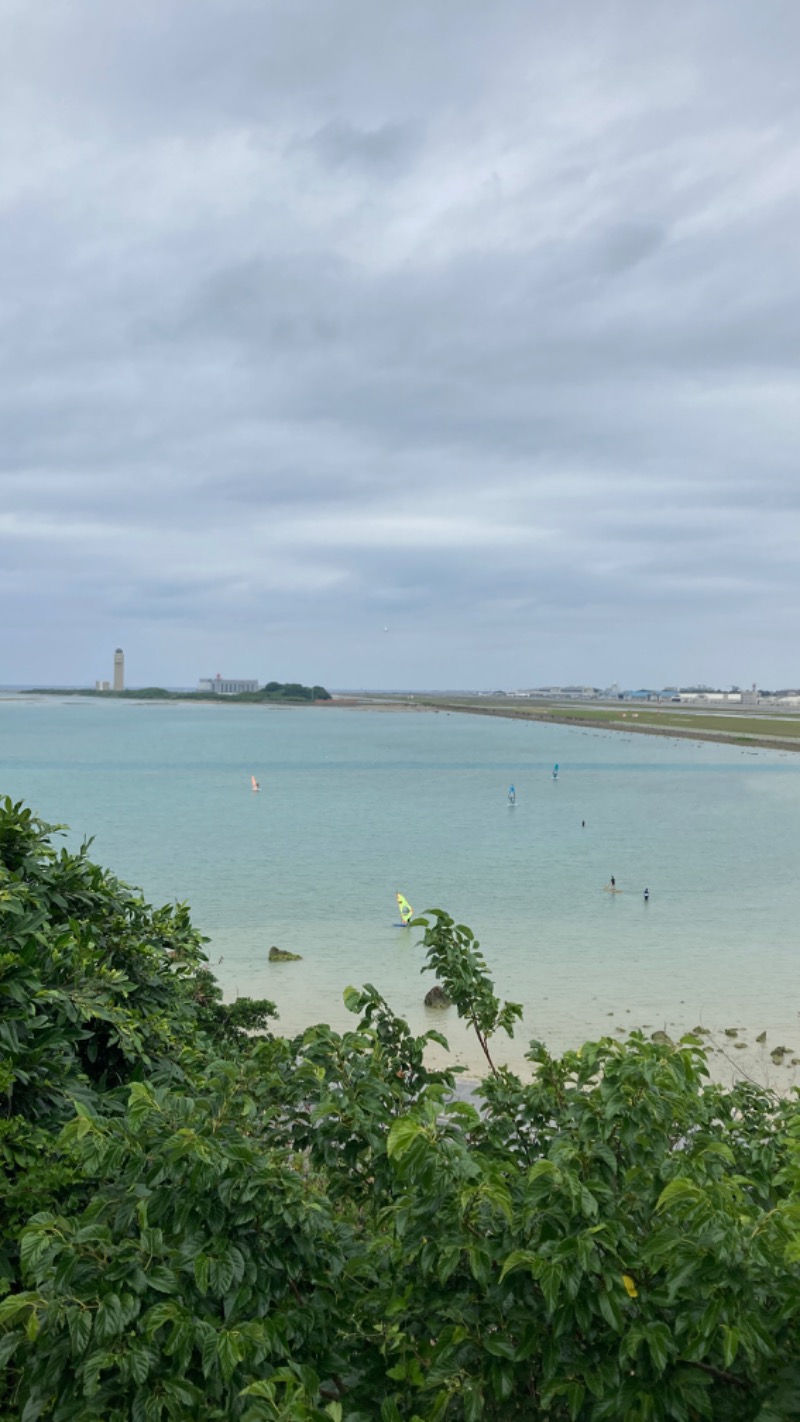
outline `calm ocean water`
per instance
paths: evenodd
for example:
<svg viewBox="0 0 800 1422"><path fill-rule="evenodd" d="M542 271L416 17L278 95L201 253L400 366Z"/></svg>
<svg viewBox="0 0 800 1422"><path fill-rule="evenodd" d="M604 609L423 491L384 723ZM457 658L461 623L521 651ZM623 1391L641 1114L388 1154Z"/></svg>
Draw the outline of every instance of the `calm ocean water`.
<svg viewBox="0 0 800 1422"><path fill-rule="evenodd" d="M346 985L371 981L416 1028L435 1025L450 1036L457 1058L475 1066L476 1054L452 1017L422 1008L431 975L420 978L417 934L396 928L395 891L402 890L417 911L441 905L477 932L501 994L524 1003L524 1027L498 1057L517 1065L531 1035L559 1049L622 1026L748 1028L748 1041L764 1028L800 1053L798 977L800 758L781 753L468 716L436 714L9 698L0 702L0 791L29 802L45 819L69 824L71 841L94 835L94 855L154 901L188 900L226 993L273 997L286 1032L318 1020L352 1026L340 997ZM272 943L304 955L301 964L268 965ZM515 809L505 801L511 781L518 790ZM602 891L612 874L623 894ZM261 794L250 792L251 772L261 781Z"/></svg>

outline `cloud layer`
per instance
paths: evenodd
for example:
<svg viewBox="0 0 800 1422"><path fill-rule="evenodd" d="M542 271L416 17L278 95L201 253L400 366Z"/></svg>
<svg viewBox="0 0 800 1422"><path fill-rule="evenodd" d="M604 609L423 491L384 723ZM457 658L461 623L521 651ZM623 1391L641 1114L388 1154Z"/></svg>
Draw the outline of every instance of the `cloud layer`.
<svg viewBox="0 0 800 1422"><path fill-rule="evenodd" d="M0 634L0 681L81 681L107 674L114 645L125 646L131 682L181 684L214 672L321 681L334 686L519 686L561 681L797 683L798 562L800 102L795 77L800 9L721 0L690 7L605 0L374 4L374 0L144 0L132 7L11 0L0 55L0 429L0 595L13 612Z"/></svg>

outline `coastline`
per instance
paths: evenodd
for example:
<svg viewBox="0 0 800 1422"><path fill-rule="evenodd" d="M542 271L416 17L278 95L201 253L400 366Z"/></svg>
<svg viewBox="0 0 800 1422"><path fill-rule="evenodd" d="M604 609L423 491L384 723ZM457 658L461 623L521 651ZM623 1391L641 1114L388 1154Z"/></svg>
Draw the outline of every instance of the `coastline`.
<svg viewBox="0 0 800 1422"><path fill-rule="evenodd" d="M728 732L637 724L631 721L608 721L594 720L589 716L579 718L560 711L543 713L515 707L482 707L451 702L423 702L422 706L431 711L445 711L451 713L518 719L541 724L561 724L581 729L605 730L630 734L650 735L670 739L682 739L796 752L800 751L800 738L784 738L752 734L740 731Z"/></svg>
<svg viewBox="0 0 800 1422"><path fill-rule="evenodd" d="M164 697L137 696L135 692L126 693L124 697L76 690L33 690L0 697L2 701L17 704L21 701L34 701L43 696L63 696L78 700L125 700L130 704L150 706L167 704L204 706L227 705L247 705L270 709L339 709L384 714L389 712L468 715L520 720L541 725L562 725L581 730L609 731L623 734L653 736L669 739L716 743L755 749L769 749L794 753L800 752L800 737L783 737L735 730L729 731L642 724L631 719L609 720L592 719L591 714L579 717L560 709L546 712L515 706L482 706L454 701L435 701L397 698L383 701L377 694L373 697L332 694L329 700L241 700L237 697L173 693Z"/></svg>
<svg viewBox="0 0 800 1422"><path fill-rule="evenodd" d="M635 851L626 816L617 813L617 800L606 806L621 833L613 847L614 863L596 865L589 848L592 840L574 826L554 842L551 833L558 829L553 814L539 816L540 837L522 832L535 818L506 812L504 795L500 796L496 834L492 843L484 837L475 841L481 864L487 850L496 850L496 863L516 857L523 870L533 862L529 854L549 850L558 842L574 860L579 841L581 874L573 875L566 897L571 904L576 892L585 893L589 907L580 914L587 917L586 932L574 925L566 927L563 948L519 957L520 934L508 938L508 957L503 925L494 944L493 901L484 903L469 878L459 881L457 867L463 862L465 833L458 823L465 807L472 803L472 784L467 780L462 798L456 794L462 779L450 786L440 824L437 806L443 799L436 788L430 789L426 760L408 775L404 760L422 744L434 747L434 761L456 759L461 770L461 742L469 742L471 758L482 765L483 746L508 741L501 728L446 727L440 722L428 731L418 719L414 728L407 722L410 713L498 715L505 718L567 725L592 735L605 725L606 729L672 736L675 752L664 746L664 773L669 773L669 761L692 759L676 744L681 739L704 739L735 745L736 732L718 735L689 722L684 728L654 727L618 719L615 707L604 713L616 719L604 722L572 714L570 708L550 708L541 715L541 707L471 705L454 697L439 701L346 694L322 705L381 713L377 722L352 717L335 718L334 745L345 750L343 769L335 775L319 776L317 762L329 759L321 754L312 754L313 800L306 807L293 780L275 776L270 797L251 797L245 780L239 775L240 743L229 753L225 716L211 718L217 728L200 728L209 719L203 715L184 717L162 716L167 756L162 747L154 754L150 747L150 717L141 719L135 711L121 718L98 714L91 719L98 725L113 721L115 738L118 723L126 734L123 742L112 738L109 744L120 764L110 778L105 765L96 776L87 776L75 759L75 741L85 733L65 723L84 719L59 715L59 726L63 723L64 758L56 758L57 738L52 720L48 724L48 756L54 760L32 775L31 786L22 783L19 791L45 797L52 814L44 816L58 822L68 817L59 811L59 797L77 794L77 803L85 808L85 825L103 822L103 814L111 828L109 859L127 850L128 823L132 805L153 814L180 843L186 843L191 807L197 803L197 766L211 766L204 803L214 805L214 814L206 818L212 828L195 836L202 860L206 839L212 846L212 865L218 865L217 839L240 845L244 863L257 865L258 897L276 897L274 910L287 937L281 936L281 928L269 926L267 940L297 950L309 958L305 975L300 964L297 969L264 969L256 994L276 998L282 1015L277 1028L297 1031L314 1022L327 1019L332 1010L336 1030L352 1029L352 1019L337 1005L343 981L374 981L377 962L386 979L381 988L400 1015L411 1022L414 1031L435 1027L451 1039L452 1057L465 1068L464 1079L480 1080L484 1064L468 1033L460 1033L452 1014L423 1011L413 987L409 990L403 973L395 970L396 955L391 951L397 941L381 918L380 905L362 913L362 904L369 903L370 882L359 881L352 907L354 933L346 925L334 932L312 919L306 930L290 914L281 919L279 900L286 874L276 872L274 884L264 878L263 864L275 862L273 846L277 824L293 833L305 857L300 867L316 861L318 826L329 820L329 811L334 812L345 804L345 781L341 793L335 789L342 776L347 776L351 755L360 765L366 744L372 747L367 759L379 766L381 773L395 774L388 797L385 787L358 807L350 833L359 834L369 857L375 830L386 824L387 802L399 820L414 826L415 836L424 824L434 824L443 837L445 870L439 871L433 857L415 854L414 836L401 837L376 859L376 875L386 877L387 890L393 892L397 873L402 887L425 885L423 902L444 901L444 890L438 892L444 879L465 922L474 922L486 942L492 942L502 994L526 1001L525 1020L512 1043L500 1038L496 1043L496 1061L508 1064L526 1079L534 1068L523 1060L529 1038L542 1038L555 1055L604 1036L624 1042L630 1030L640 1029L648 1039L653 1031L664 1030L677 1042L695 1024L705 1024L711 1031L710 1045L716 1047L709 1058L709 1067L715 1080L732 1074L757 1080L784 1095L796 1087L799 1065L789 1057L779 1067L770 1060L769 1050L782 1043L800 1058L800 1016L795 1011L791 989L786 989L793 979L791 947L794 936L790 921L780 922L773 941L787 944L782 956L771 950L776 962L783 962L784 971L775 971L773 989L760 995L758 1002L752 1001L750 978L743 979L742 991L720 992L713 985L708 990L695 982L695 960L683 957L670 969L670 980L656 989L651 982L646 953L653 951L653 971L665 960L672 943L664 942L664 929L683 913L683 923L688 911L681 908L666 864L660 868L663 885L656 883L654 903L643 917L639 896L628 894L616 901L598 892L611 867L622 877L620 882L653 883L652 860L639 868L626 863L624 856ZM211 897L210 911L200 887L197 896L183 877L183 859L163 870L148 860L125 876L133 883L149 883L148 873L163 874L162 898L189 897L199 922L217 948L211 951L226 954L224 968L218 969L227 997L236 995L237 978L246 993L261 970L259 953L251 951L254 940L262 934L260 911L246 914L242 947L239 950L235 901ZM542 944L561 944L563 914L559 906L560 885L556 878L545 895L532 895L540 919L531 918L531 938L541 938ZM259 717L252 718L250 744L256 755L273 756L284 769L286 747L292 747L295 730L288 723L297 718L275 717L266 742ZM751 960L757 961L772 940L765 937L765 921L756 915L750 923L730 924L732 944L743 943L741 958L748 944ZM599 738L597 748L578 748L589 759L613 762L631 757L648 763L663 760L623 741L616 748L608 739ZM602 969L603 946L579 955L571 967L570 954L576 946L628 943L627 956L620 955L620 972ZM689 928L677 935L681 943L696 940L696 958L704 958L707 924L692 917ZM748 826L769 825L775 818L767 796L754 801L746 820ZM745 771L764 764L765 756L750 759L740 745L728 760ZM306 1011L306 991L318 994L318 977L323 979L326 1002ZM329 729L317 721L317 731L304 721L303 745L314 742ZM399 759L401 768L391 765L383 772L386 733ZM81 760L93 767L97 758L91 727ZM790 848L784 870L785 883L795 882ZM353 954L360 965L355 978L350 967L328 968L337 962L348 964ZM391 727L380 724L387 711L403 711ZM164 793L163 762L166 760L174 773ZM211 913L213 928L202 923L201 901ZM711 949L719 950L717 927L711 922ZM217 705L217 701L188 699L182 705ZM140 775L142 768L158 767L159 778ZM756 1039L766 1030L769 1047L763 1051ZM764 787L779 786L780 777L764 777ZM726 1036L727 1028L737 1026L736 1044ZM287 703L266 703L273 709L293 710ZM665 845L679 843L680 835L665 835ZM119 825L119 805L125 803L125 825ZM787 783L788 803L795 803L794 788ZM664 888L663 913L659 912L658 891ZM774 751L774 742L761 736L761 744ZM10 773L17 777L17 761L9 760ZM363 930L362 918L370 918L374 927ZM553 872L553 858L544 877L550 882ZM568 804L561 819L572 823ZM745 777L755 791L758 777ZM230 853L228 869L240 861ZM312 880L300 875L304 891ZM749 895L739 896L746 912ZM343 882L350 870L340 871L338 881ZM141 705L163 705L161 701L142 701ZM741 834L732 837L733 846L741 844ZM243 871L241 884L253 882ZM572 982L580 981L580 991L573 991ZM250 933L251 918L260 925ZM327 1006L328 991L336 1006ZM249 749L245 754L248 767L252 756ZM203 749L207 746L215 752L209 757ZM763 809L761 820L751 812ZM641 937L647 923L650 937ZM592 980L587 988L584 969ZM455 757L449 747L459 744ZM100 698L86 698L84 706ZM512 895L520 885L512 881ZM285 723L285 731L278 732L279 723ZM762 902L754 892L753 904ZM784 836L790 845L795 835ZM685 891L679 902L688 903ZM25 728L20 716L20 736ZM573 734L569 739L579 751Z"/></svg>
<svg viewBox="0 0 800 1422"><path fill-rule="evenodd" d="M704 1049L710 1082L729 1086L742 1079L784 1098L800 1091L800 1023L798 1016L757 1022L751 1027L745 1026L740 1016L724 1027L725 1019L717 1016L713 1027L695 1019L639 1022L629 1009L618 1008L603 1026L598 1021L548 1022L546 1013L541 1016L536 1031L531 1024L517 1026L512 1040L500 1032L492 1041L491 1051L498 1070L509 1069L525 1083L535 1077L536 1067L524 1058L531 1040L541 1040L555 1059L570 1051L580 1051L586 1043L607 1040L623 1047L634 1033L641 1033L646 1041L666 1039L677 1050L686 1036ZM458 1069L458 1092L468 1098L491 1074L469 1024L456 1016L454 1007L445 1010L427 1009L421 1014L400 1012L416 1035L435 1028L449 1041L449 1051L436 1043L428 1043L424 1057L430 1067L439 1069L449 1066ZM318 1018L305 1019L281 1012L271 1030L290 1039L317 1024ZM338 1032L352 1031L352 1022L336 1014L323 1018Z"/></svg>

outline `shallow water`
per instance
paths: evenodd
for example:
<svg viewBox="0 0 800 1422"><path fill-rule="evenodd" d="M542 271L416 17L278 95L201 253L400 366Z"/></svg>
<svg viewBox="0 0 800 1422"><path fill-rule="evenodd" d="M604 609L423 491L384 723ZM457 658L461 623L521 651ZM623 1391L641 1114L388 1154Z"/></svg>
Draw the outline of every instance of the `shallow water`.
<svg viewBox="0 0 800 1422"><path fill-rule="evenodd" d="M748 1042L764 1028L800 1054L800 1002L796 970L800 892L796 866L800 829L800 760L790 754L464 715L114 702L11 698L0 702L0 790L31 803L46 820L69 823L72 841L94 834L94 855L153 900L188 899L227 994L248 993L274 998L287 1032L317 1020L352 1026L340 997L346 984L371 981L414 1026L445 1029L460 1060L477 1066L476 1051L448 1014L425 1011L416 932L396 928L395 892L402 889L417 911L439 905L475 929L501 994L524 1003L523 1029L496 1056L517 1065L531 1035L559 1049L620 1027L744 1026ZM272 943L304 955L302 964L268 965L266 953ZM514 782L518 804L508 807L505 790ZM622 894L603 892L612 873ZM249 789L251 772L262 784L259 795ZM736 1065L760 1060L743 1051Z"/></svg>

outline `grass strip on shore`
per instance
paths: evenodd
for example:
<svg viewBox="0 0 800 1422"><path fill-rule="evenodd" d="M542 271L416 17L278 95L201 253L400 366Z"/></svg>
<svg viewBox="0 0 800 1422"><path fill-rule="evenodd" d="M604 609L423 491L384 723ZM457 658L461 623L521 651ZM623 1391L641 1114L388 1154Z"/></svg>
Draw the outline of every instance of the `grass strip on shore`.
<svg viewBox="0 0 800 1422"><path fill-rule="evenodd" d="M800 750L800 717L783 719L776 717L655 710L619 711L615 708L599 708L584 706L523 706L518 703L509 704L483 699L479 701L467 698L425 698L424 704L432 709L586 727L638 734L653 734L794 751Z"/></svg>

